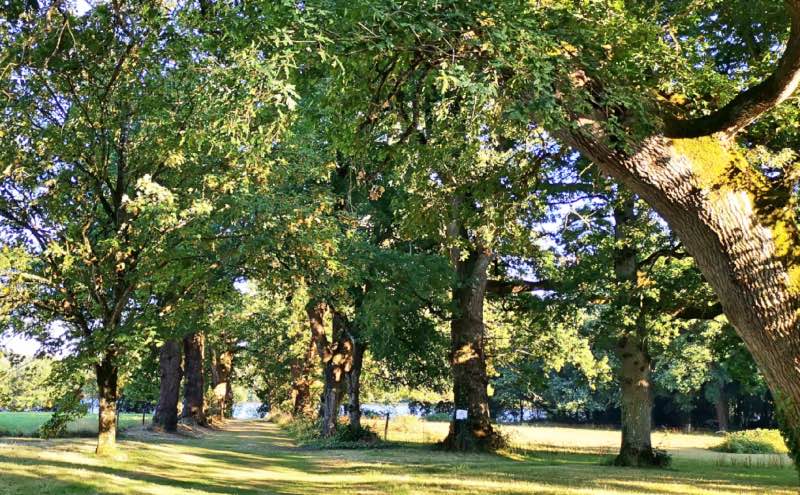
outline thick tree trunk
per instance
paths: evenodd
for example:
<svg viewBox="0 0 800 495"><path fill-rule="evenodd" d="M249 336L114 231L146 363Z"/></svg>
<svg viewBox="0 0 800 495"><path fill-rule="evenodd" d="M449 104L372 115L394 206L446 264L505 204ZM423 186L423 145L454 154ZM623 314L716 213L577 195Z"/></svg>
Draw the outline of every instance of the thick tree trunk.
<svg viewBox="0 0 800 495"><path fill-rule="evenodd" d="M212 384L215 403L214 408L214 415L216 420L222 422L226 417L231 418L233 402L232 380L234 353L231 349L227 349L221 352L213 351L212 356Z"/></svg>
<svg viewBox="0 0 800 495"><path fill-rule="evenodd" d="M450 425L448 436L443 440L442 445L446 450L467 451L478 451L493 450L501 445L501 438L494 430L491 423L488 400L488 380L484 347L485 330L483 320L483 309L487 280L487 269L492 256L488 251L472 250L465 261L461 259L460 250L454 249L451 258L458 275L458 284L453 291L453 300L456 312L451 324L451 370L453 378L454 412Z"/></svg>
<svg viewBox="0 0 800 495"><path fill-rule="evenodd" d="M622 328L616 351L620 364L618 379L620 385L622 438L620 451L614 463L623 466L648 466L656 463L651 441L652 415L653 402L651 392L651 361L646 348L646 337L647 328L643 309L637 305L636 289L638 285L638 269L637 250L630 237L630 230L634 228L636 219L635 202L633 196L623 191L614 210L615 225L614 229L615 239L614 266L615 276L619 285L618 290L617 303L625 312L637 314L635 323L628 328Z"/></svg>
<svg viewBox="0 0 800 495"><path fill-rule="evenodd" d="M323 437L328 437L334 434L338 419L339 410L345 390L345 377L352 370L353 354L353 343L348 334L348 323L344 316L334 311L333 316L333 343L325 346L322 356L324 367L324 385L322 407L322 418L321 433Z"/></svg>
<svg viewBox="0 0 800 495"><path fill-rule="evenodd" d="M341 405L344 389L344 382L336 377L336 367L326 363L324 376L325 380L322 399L322 418L321 433L323 437L328 437L334 434L337 426L339 409Z"/></svg>
<svg viewBox="0 0 800 495"><path fill-rule="evenodd" d="M302 356L298 357L293 363L291 368L292 384L292 415L295 417L309 417L312 415L311 392L310 394L314 361L314 357L316 344L313 333L307 341L306 347ZM313 316L319 321L319 325L322 325L322 314Z"/></svg>
<svg viewBox="0 0 800 495"><path fill-rule="evenodd" d="M203 332L195 332L183 338L184 352L184 400L181 421L191 424L203 426L207 425L206 412L204 398L205 385L203 372L205 340Z"/></svg>
<svg viewBox="0 0 800 495"><path fill-rule="evenodd" d="M181 347L179 342L174 340L164 341L160 350L159 357L160 387L159 400L153 418L153 424L169 432L176 432L178 420L178 404L180 392L180 385L183 374L181 366Z"/></svg>
<svg viewBox="0 0 800 495"><path fill-rule="evenodd" d="M353 342L352 365L347 375L348 410L349 424L352 429L358 430L362 430L361 419L360 386L361 386L360 379L364 356L366 349L366 345L358 342Z"/></svg>
<svg viewBox="0 0 800 495"><path fill-rule="evenodd" d="M775 399L784 434L796 461L800 460L800 283L797 220L791 208L782 205L778 191L744 163L740 157L716 137L674 140L659 135L646 139L629 155L606 146L603 137L591 137L582 131L569 132L567 140L611 175L621 180L662 215L679 237L718 296L724 311L758 364ZM593 126L593 131L602 136L602 131Z"/></svg>
<svg viewBox="0 0 800 495"><path fill-rule="evenodd" d="M620 373L622 442L619 454L615 460L615 464L625 466L648 466L654 464L654 454L651 443L652 413L653 406L650 377L651 370L650 363L650 358L645 350L643 341L633 335L622 338L618 346L618 355L621 361Z"/></svg>
<svg viewBox="0 0 800 495"><path fill-rule="evenodd" d="M114 452L116 445L117 421L118 379L118 368L114 365L112 356L106 354L101 362L95 365L99 404L98 438L96 450L97 455L107 455Z"/></svg>

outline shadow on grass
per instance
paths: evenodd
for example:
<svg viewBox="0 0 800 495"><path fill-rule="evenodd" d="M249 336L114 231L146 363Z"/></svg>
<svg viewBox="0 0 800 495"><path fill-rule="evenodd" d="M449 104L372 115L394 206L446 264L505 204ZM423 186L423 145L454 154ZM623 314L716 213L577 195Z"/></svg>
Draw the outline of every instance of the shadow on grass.
<svg viewBox="0 0 800 495"><path fill-rule="evenodd" d="M499 454L461 454L441 452L420 444L399 444L388 449L348 450L308 450L295 448L292 441L277 426L262 422L231 423L222 431L212 431L203 439L174 437L122 442L130 458L125 462L94 463L88 456L75 463L65 460L15 455L13 450L0 454L0 464L12 469L0 473L0 493L139 493L144 492L172 493L179 490L216 494L382 493L411 491L417 493L564 493L575 489L583 493L605 490L633 493L662 493L685 495L692 488L714 493L767 493L777 488L795 486L793 470L776 478L775 471L759 469L734 471L721 469L707 463L694 466L683 463L671 470L646 470L610 467L595 453L555 451L551 449L515 449ZM3 487L16 487L8 492Z"/></svg>

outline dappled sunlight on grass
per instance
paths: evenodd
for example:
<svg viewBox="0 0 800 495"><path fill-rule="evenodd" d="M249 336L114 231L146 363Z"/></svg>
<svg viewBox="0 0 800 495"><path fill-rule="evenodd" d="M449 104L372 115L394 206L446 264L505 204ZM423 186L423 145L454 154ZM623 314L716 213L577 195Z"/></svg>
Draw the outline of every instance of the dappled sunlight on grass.
<svg viewBox="0 0 800 495"><path fill-rule="evenodd" d="M584 451L568 440L560 447L541 447L532 442L532 432L516 432L512 438L527 438L526 446L513 448L498 455L444 453L402 437L401 432L389 432L406 443L387 449L323 451L297 448L278 426L262 421L233 421L222 431L209 431L202 439L171 436L150 437L133 433L120 443L119 454L103 460L93 455L93 442L89 439L44 441L25 439L21 441L7 439L0 443L0 494L116 493L125 494L244 494L267 493L295 494L323 492L327 494L376 493L420 494L467 493L510 494L525 493L560 494L612 494L661 493L682 495L716 493L766 493L783 494L796 493L794 471L788 468L758 467L736 469L704 461L677 462L675 468L667 471L623 469L604 465L605 458L595 453L605 445L588 445ZM554 429L547 435L568 436L572 434Z"/></svg>

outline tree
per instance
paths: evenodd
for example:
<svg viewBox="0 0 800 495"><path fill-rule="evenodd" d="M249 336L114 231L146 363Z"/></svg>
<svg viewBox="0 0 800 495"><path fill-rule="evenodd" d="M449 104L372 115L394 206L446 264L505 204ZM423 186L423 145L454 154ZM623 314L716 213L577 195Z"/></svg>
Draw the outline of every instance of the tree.
<svg viewBox="0 0 800 495"><path fill-rule="evenodd" d="M787 439L794 455L800 459L800 387L795 364L800 354L797 319L800 293L797 289L798 235L795 186L796 166L781 167L777 161L749 163L742 150L751 147L758 135L751 124L789 99L800 82L800 2L789 0L781 10L774 2L705 3L667 2L482 2L479 8L467 2L421 3L412 16L388 3L367 4L363 41L378 32L395 53L407 53L413 65L402 65L406 80L434 71L448 90L468 92L488 80L493 90L517 102L506 115L546 129L561 142L577 150L650 204L672 227L716 293L727 316L755 358L778 402ZM397 20L390 26L369 24L369 17ZM392 56L376 58L385 66L396 66ZM414 38L400 35L408 25L415 25ZM772 49L777 45L786 47L780 55ZM784 113L789 122L796 117L792 111ZM744 39L747 43L730 43L731 38ZM746 33L767 33L759 39Z"/></svg>
<svg viewBox="0 0 800 495"><path fill-rule="evenodd" d="M154 334L143 331L137 320L151 302L148 291L190 247L225 230L208 221L216 198L225 197L227 183L238 183L247 160L263 161L265 148L239 146L251 133L270 144L276 139L286 108L293 105L291 86L275 75L292 73L292 50L284 43L265 43L257 54L249 44L214 45L219 40L196 23L195 6L99 5L78 16L61 1L9 19L0 32L0 44L3 48L0 135L16 137L2 140L0 151L3 174L0 184L0 223L5 241L0 260L4 285L3 308L18 330L39 336L53 348L72 347L75 357L69 364L94 367L100 399L98 454L114 449L120 373L132 351L142 348ZM258 100L272 103L243 113L232 110L231 103L254 109ZM66 330L57 338L49 330L57 322Z"/></svg>
<svg viewBox="0 0 800 495"><path fill-rule="evenodd" d="M783 431L795 459L800 462L800 388L796 363L800 357L800 291L796 290L799 259L796 197L791 191L797 175L793 165L772 176L748 161L740 148L748 144L735 141L756 120L792 96L800 80L800 2L784 1L790 30L782 57L776 61L771 73L748 57L736 60L747 67L748 89L735 93L728 82L707 87L724 103L708 108L700 98L686 97L685 106L676 110L655 99L615 103L608 99L589 104L589 93L610 95L624 87L632 89L613 69L575 59L569 64L571 72L558 88L573 95L576 90L581 92L577 100L562 97L559 103L575 125L557 125L550 127L565 141L643 198L668 221L715 290L726 315L756 359L777 401L782 418ZM689 44L706 33L702 26L681 26L682 7L677 2L661 12L658 17L669 22L676 19L680 27L690 27ZM638 83L653 88L675 74L635 74ZM640 24L647 8L629 10L623 7L613 13ZM679 51L685 68L696 61L684 54L677 39L661 43ZM736 19L738 27L765 21L755 15ZM785 22L766 21L775 28L772 33L785 33ZM624 46L627 33L612 33L612 38ZM583 54L592 49L582 39L577 50ZM714 6L700 13L700 18L712 16L717 9ZM695 91L698 86L682 78L680 85ZM712 67L719 62L704 52L702 57ZM578 21L573 25L575 32L587 26ZM700 79L694 71L686 70L689 76ZM718 37L713 43L726 44Z"/></svg>
<svg viewBox="0 0 800 495"><path fill-rule="evenodd" d="M153 424L169 432L177 431L178 419L178 405L181 381L183 376L181 361L182 356L181 347L177 340L166 340L159 349L159 394L158 401L153 418Z"/></svg>
<svg viewBox="0 0 800 495"><path fill-rule="evenodd" d="M6 354L0 353L0 379L2 383L0 387L0 409L12 411L23 411L49 409L54 405L53 388L49 382L49 378L53 367L52 359L19 356L11 353Z"/></svg>

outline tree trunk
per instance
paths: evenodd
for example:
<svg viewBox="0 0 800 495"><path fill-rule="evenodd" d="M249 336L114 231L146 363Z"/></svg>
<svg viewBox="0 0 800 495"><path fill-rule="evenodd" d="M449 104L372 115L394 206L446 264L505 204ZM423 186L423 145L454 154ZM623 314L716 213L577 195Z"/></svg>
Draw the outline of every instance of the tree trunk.
<svg viewBox="0 0 800 495"><path fill-rule="evenodd" d="M681 411L683 428L683 432L688 434L692 433L693 429L692 418L692 409L682 409Z"/></svg>
<svg viewBox="0 0 800 495"><path fill-rule="evenodd" d="M724 383L721 380L718 384L718 388L714 402L718 426L718 431L727 432L729 428L729 405L727 392L726 392Z"/></svg>
<svg viewBox="0 0 800 495"><path fill-rule="evenodd" d="M221 422L227 417L231 417L233 397L231 380L233 371L234 352L229 348L221 352L212 351L212 384L215 403L214 408L214 413L215 419Z"/></svg>
<svg viewBox="0 0 800 495"><path fill-rule="evenodd" d="M340 407L343 394L343 381L336 379L335 372L335 367L331 365L326 365L324 376L325 380L322 399L322 418L321 433L323 437L331 437L335 432L338 420L338 412Z"/></svg>
<svg viewBox="0 0 800 495"><path fill-rule="evenodd" d="M366 345L358 342L353 342L352 365L347 375L348 410L349 424L352 429L357 430L362 430L361 419L360 386L360 377L363 364L363 360L366 349Z"/></svg>
<svg viewBox="0 0 800 495"><path fill-rule="evenodd" d="M651 442L652 415L653 401L651 393L651 360L646 348L646 336L647 330L644 310L635 304L638 299L635 292L638 285L638 251L630 237L630 230L635 228L636 216L634 197L623 190L614 209L614 233L615 237L614 264L615 277L619 285L617 292L617 304L622 311L637 313L636 323L628 328L622 328L616 351L620 364L618 375L621 398L621 417L622 435L620 451L614 463L623 466L648 466L656 464Z"/></svg>
<svg viewBox="0 0 800 495"><path fill-rule="evenodd" d="M352 370L353 354L353 343L348 334L348 323L343 315L333 311L333 343L325 346L323 351L322 358L324 365L324 388L323 393L321 433L323 437L329 437L335 433L339 410L345 389L345 376Z"/></svg>
<svg viewBox="0 0 800 495"><path fill-rule="evenodd" d="M164 429L165 431L172 432L176 431L178 420L178 405L180 390L180 384L183 374L181 366L181 352L180 343L174 340L164 341L159 354L160 386L159 400L153 418L154 425Z"/></svg>
<svg viewBox="0 0 800 495"><path fill-rule="evenodd" d="M501 446L501 438L493 429L490 418L488 399L488 378L486 370L486 358L484 350L484 336L483 309L487 280L487 269L492 256L489 252L482 250L471 250L466 260L462 260L458 248L451 251L451 260L455 267L458 277L458 284L453 290L452 296L456 312L451 324L451 351L450 360L453 379L454 405L455 410L451 421L448 435L442 442L443 449L459 451L480 451L493 450Z"/></svg>
<svg viewBox="0 0 800 495"><path fill-rule="evenodd" d="M207 425L204 397L205 388L203 371L205 339L203 332L195 332L183 338L184 352L184 400L181 421L191 424L203 426Z"/></svg>
<svg viewBox="0 0 800 495"><path fill-rule="evenodd" d="M717 137L672 140L662 136L646 138L629 154L608 147L600 129L593 127L598 136L590 136L580 130L569 132L567 141L595 162L607 173L621 180L644 199L670 224L716 293L726 315L753 356L775 398L784 436L796 462L800 460L800 356L800 262L797 220L791 205L786 205L776 187L746 165L741 157Z"/></svg>
<svg viewBox="0 0 800 495"><path fill-rule="evenodd" d="M651 443L652 413L653 404L652 400L650 376L651 371L650 358L644 348L644 343L634 335L622 338L618 346L618 355L621 361L620 375L622 440L620 451L615 461L615 465L630 466L649 466L654 464L654 454Z"/></svg>
<svg viewBox="0 0 800 495"><path fill-rule="evenodd" d="M316 343L313 332L307 342L307 345L303 355L296 359L291 366L292 386L292 413L293 417L310 417L312 413L311 395L310 393L314 363L314 358ZM310 321L313 317L322 327L322 314L309 314Z"/></svg>
<svg viewBox="0 0 800 495"><path fill-rule="evenodd" d="M112 356L106 354L101 362L95 366L98 391L99 407L98 438L96 450L97 455L107 455L114 452L116 445L117 419L118 381L118 368L114 365Z"/></svg>

